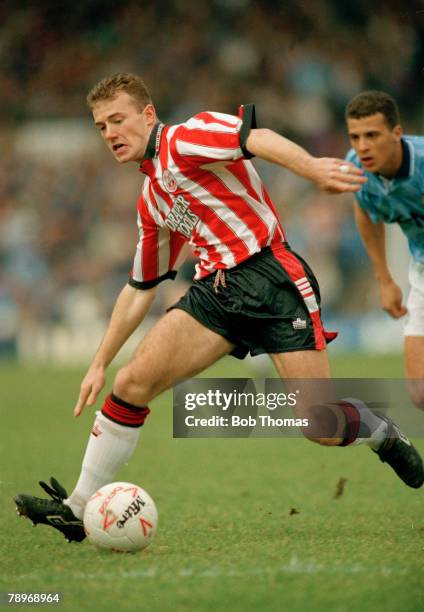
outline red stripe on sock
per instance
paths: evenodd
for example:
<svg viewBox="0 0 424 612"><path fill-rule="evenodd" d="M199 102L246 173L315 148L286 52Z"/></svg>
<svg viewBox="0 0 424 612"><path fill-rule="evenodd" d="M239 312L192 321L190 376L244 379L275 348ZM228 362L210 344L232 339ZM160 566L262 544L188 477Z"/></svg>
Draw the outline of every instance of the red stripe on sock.
<svg viewBox="0 0 424 612"><path fill-rule="evenodd" d="M341 446L347 446L353 443L357 439L359 431L360 425L360 414L357 408L353 405L349 403L341 400L338 404L343 412L346 418L346 424L345 437L340 445Z"/></svg>
<svg viewBox="0 0 424 612"><path fill-rule="evenodd" d="M120 424L135 427L142 426L150 412L149 407L138 407L134 406L129 409L127 402L125 406L121 405L116 401L113 400L110 394L105 399L102 409L102 413L108 418Z"/></svg>

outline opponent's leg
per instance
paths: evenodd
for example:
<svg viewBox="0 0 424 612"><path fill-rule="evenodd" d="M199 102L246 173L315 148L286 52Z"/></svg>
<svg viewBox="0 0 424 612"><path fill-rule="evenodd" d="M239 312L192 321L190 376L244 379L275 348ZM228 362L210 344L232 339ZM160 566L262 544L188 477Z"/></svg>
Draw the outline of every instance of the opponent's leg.
<svg viewBox="0 0 424 612"><path fill-rule="evenodd" d="M99 488L105 484L112 481L119 468L129 460L136 447L141 427L149 412L147 404L156 396L179 380L190 377L201 371L232 350L234 346L224 338L205 327L187 313L178 309L173 309L156 323L140 344L130 362L118 371L113 386L113 393L106 398L101 412L98 412L85 454L81 473L75 489L66 501L77 517L82 517L87 500Z"/></svg>
<svg viewBox="0 0 424 612"><path fill-rule="evenodd" d="M388 463L405 483L414 488L420 487L424 482L424 467L421 457L405 435L397 427L389 417L372 412L363 402L355 398L339 399L334 396L328 403L328 385L301 384L297 380L296 385L301 387L298 399L297 411L300 416L309 420L309 426L304 433L308 438L323 445L338 446L366 443L378 454L381 460ZM283 353L271 355L278 372L282 378L295 379L324 379L330 377L330 368L326 351L301 351L292 353ZM320 399L321 389L323 394ZM324 433L329 432L329 437Z"/></svg>
<svg viewBox="0 0 424 612"><path fill-rule="evenodd" d="M417 408L424 410L424 335L422 336L405 336L404 351L406 376L408 380L408 389L411 400Z"/></svg>
<svg viewBox="0 0 424 612"><path fill-rule="evenodd" d="M409 270L409 280L411 288L408 297L406 305L408 311L405 322L404 331L405 338L404 351L406 375L408 379L408 390L412 401L416 407L424 410L424 265L412 259L411 259Z"/></svg>

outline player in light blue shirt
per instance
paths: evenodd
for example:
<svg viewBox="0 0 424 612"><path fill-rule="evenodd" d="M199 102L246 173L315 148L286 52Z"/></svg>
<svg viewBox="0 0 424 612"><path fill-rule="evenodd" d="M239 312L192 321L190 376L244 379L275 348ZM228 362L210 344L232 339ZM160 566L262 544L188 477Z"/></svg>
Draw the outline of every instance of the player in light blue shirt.
<svg viewBox="0 0 424 612"><path fill-rule="evenodd" d="M346 159L364 169L368 180L355 195L356 201L354 206L356 222L374 269L380 287L381 307L394 318L405 317L405 362L407 378L424 380L424 137L403 135L398 107L394 99L386 93L377 91L365 91L354 97L346 107L346 117L348 132L352 148L348 153ZM402 292L394 280L388 267L385 248L385 223L397 223L407 237L411 258L409 273L411 289L405 306L402 299ZM412 401L424 410L424 385L417 382L410 386Z"/></svg>

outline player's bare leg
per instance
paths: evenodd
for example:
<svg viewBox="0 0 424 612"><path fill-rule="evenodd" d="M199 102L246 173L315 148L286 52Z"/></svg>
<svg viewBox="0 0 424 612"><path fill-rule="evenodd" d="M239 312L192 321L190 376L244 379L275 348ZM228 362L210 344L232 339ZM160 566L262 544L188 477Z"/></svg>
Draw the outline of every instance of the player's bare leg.
<svg viewBox="0 0 424 612"><path fill-rule="evenodd" d="M424 336L405 336L405 343L404 348L406 377L408 378L408 389L411 400L417 408L424 410Z"/></svg>
<svg viewBox="0 0 424 612"><path fill-rule="evenodd" d="M117 373L113 386L113 392L122 399L132 404L141 406L145 405L163 391L171 387L175 382L195 375L214 363L223 356L229 353L235 347L229 341L204 326L183 310L173 309L158 321L152 328L140 344L130 362Z"/></svg>
<svg viewBox="0 0 424 612"><path fill-rule="evenodd" d="M36 523L43 523L60 530L68 540L81 541L85 536L81 520L87 501L95 491L105 484L112 481L119 468L128 461L136 448L141 426L149 412L146 403L179 380L193 376L215 362L234 348L226 339L205 327L184 311L175 308L158 321L142 341L130 362L118 372L113 388L113 393L106 398L102 410L97 412L95 421L86 450L79 479L73 493L66 499L66 491L52 478L50 487L43 483L43 487L54 500L41 499L27 495L18 495L15 499L19 513L25 515Z"/></svg>
<svg viewBox="0 0 424 612"><path fill-rule="evenodd" d="M331 371L327 351L325 350L320 351L316 350L304 350L284 353L272 354L271 357L279 374L283 378L323 378L321 379L331 378Z"/></svg>
<svg viewBox="0 0 424 612"><path fill-rule="evenodd" d="M165 315L155 324L142 341L128 364L119 370L114 381L112 394L106 397L102 409L96 413L96 418L83 461L82 469L77 485L67 501L77 516L82 516L85 505L89 497L104 484L112 481L118 469L130 459L137 445L142 425L149 412L147 404L155 397L178 381L193 376L215 362L233 349L233 345L224 338L201 324L189 314L179 309L173 309Z"/></svg>
<svg viewBox="0 0 424 612"><path fill-rule="evenodd" d="M311 426L304 429L306 437L321 444L331 446L341 445L343 438L342 433L345 427L345 419L342 412L329 408L320 410L318 415L315 407L328 402L328 397L319 397L320 389L328 394L329 384L321 386L318 382L313 387L310 383L300 384L300 390L296 407L296 413L299 418L307 418ZM273 354L271 356L278 373L282 379L331 379L331 371L327 351L306 350L285 353ZM331 432L331 437L317 435L318 431ZM339 430L341 435L336 436ZM299 387L298 382L295 387Z"/></svg>
<svg viewBox="0 0 424 612"><path fill-rule="evenodd" d="M383 462L387 462L407 485L416 488L422 486L424 479L424 467L421 457L405 435L397 427L389 417L374 413L360 400L355 398L343 399L334 396L328 403L328 385L313 385L309 382L303 385L298 380L295 385L300 388L296 410L301 418L308 418L310 425L304 434L311 440L327 446L345 446L353 444L366 443L380 458ZM330 367L326 351L301 351L297 352L271 355L278 372L283 379L326 379L330 377ZM331 437L325 437L315 432L331 432ZM321 399L319 396L321 389L324 393Z"/></svg>

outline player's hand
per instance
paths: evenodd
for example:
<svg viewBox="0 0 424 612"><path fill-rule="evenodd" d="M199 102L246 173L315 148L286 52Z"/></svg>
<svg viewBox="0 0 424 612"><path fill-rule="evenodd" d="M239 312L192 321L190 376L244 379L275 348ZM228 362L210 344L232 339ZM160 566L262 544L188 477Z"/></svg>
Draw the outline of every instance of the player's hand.
<svg viewBox="0 0 424 612"><path fill-rule="evenodd" d="M398 285L393 280L380 284L380 300L382 309L386 311L393 319L398 319L407 314L407 308L402 303L402 292Z"/></svg>
<svg viewBox="0 0 424 612"><path fill-rule="evenodd" d="M335 194L347 192L357 192L363 184L367 182L367 178L363 174L363 170L348 162L343 160L332 158L313 158L312 167L313 180L317 184L319 188L329 193Z"/></svg>
<svg viewBox="0 0 424 612"><path fill-rule="evenodd" d="M73 412L75 417L79 416L82 412L85 406L93 406L106 381L105 370L102 366L96 366L92 365L89 369L81 384L79 397Z"/></svg>

